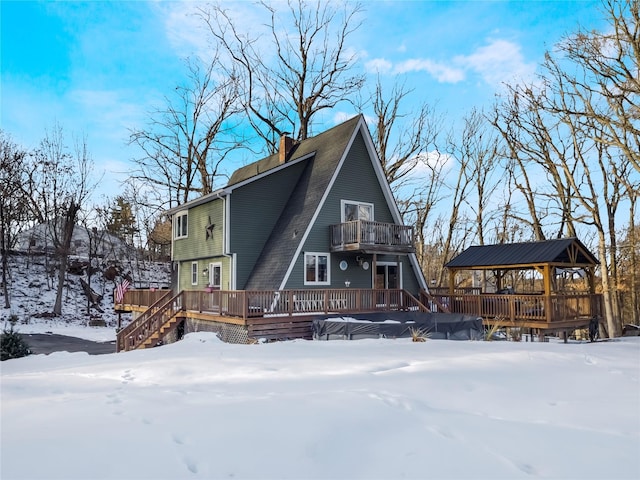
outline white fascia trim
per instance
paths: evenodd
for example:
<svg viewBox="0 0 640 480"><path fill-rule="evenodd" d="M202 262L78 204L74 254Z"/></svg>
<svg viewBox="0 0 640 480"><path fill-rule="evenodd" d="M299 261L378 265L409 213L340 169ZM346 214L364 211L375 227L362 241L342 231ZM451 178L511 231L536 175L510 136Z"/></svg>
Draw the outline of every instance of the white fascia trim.
<svg viewBox="0 0 640 480"><path fill-rule="evenodd" d="M208 202L215 199L228 194L229 190L225 188L222 188L208 194L182 204L165 211L165 215L172 216L183 210L187 210L191 208Z"/></svg>
<svg viewBox="0 0 640 480"><path fill-rule="evenodd" d="M418 279L419 283L424 290L428 292L428 288L424 274L418 262L417 257L414 253L410 253L408 256L413 269L418 275Z"/></svg>
<svg viewBox="0 0 640 480"><path fill-rule="evenodd" d="M349 151L355 139L358 132L363 124L363 120L361 119L358 127L355 128L352 136L343 152L342 156L329 183L307 228L304 233L298 246L291 260L290 264L280 285L279 290L283 290L289 278L309 234L319 214L322 209L331 190L340 172Z"/></svg>

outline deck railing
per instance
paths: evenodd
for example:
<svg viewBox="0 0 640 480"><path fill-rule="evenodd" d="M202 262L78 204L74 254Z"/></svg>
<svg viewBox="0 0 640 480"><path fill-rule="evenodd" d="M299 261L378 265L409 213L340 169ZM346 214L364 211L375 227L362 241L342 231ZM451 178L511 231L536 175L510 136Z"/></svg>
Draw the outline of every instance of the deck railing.
<svg viewBox="0 0 640 480"><path fill-rule="evenodd" d="M478 315L488 319L499 317L515 322L521 321L547 323L551 323L577 319L585 319L603 316L602 296L598 294L556 294L552 295L532 294L488 294L474 295L456 294L452 295L435 293L431 291L431 296L437 301L430 305L433 311L437 310L438 303L446 307L450 312L455 313Z"/></svg>
<svg viewBox="0 0 640 480"><path fill-rule="evenodd" d="M130 306L143 307L152 305L162 298L172 293L171 290L150 288L152 289L134 289L126 291L123 303ZM118 308L118 304L116 304L116 308Z"/></svg>
<svg viewBox="0 0 640 480"><path fill-rule="evenodd" d="M215 290L211 291L182 291L182 309L187 311L247 319L253 317L328 314L345 314L359 312L392 311L429 311L423 304L405 290L399 289L374 290L370 289L302 289L298 290L236 291ZM129 306L134 301L136 306L145 296L136 291L127 291L123 303Z"/></svg>
<svg viewBox="0 0 640 480"><path fill-rule="evenodd" d="M374 246L383 247L387 250L392 251L397 250L411 252L414 250L414 227L408 226L379 222L358 220L359 221L352 221L330 226L331 245L334 250L348 249L349 245L358 246Z"/></svg>
<svg viewBox="0 0 640 480"><path fill-rule="evenodd" d="M146 306L139 301L147 299L152 302L146 310L128 325L117 333L117 351L124 351L136 348L139 343L145 340L153 331L159 318L163 312L173 308L174 304L171 290L156 291L148 291L145 295L142 290L133 290L125 292L123 303L127 305Z"/></svg>

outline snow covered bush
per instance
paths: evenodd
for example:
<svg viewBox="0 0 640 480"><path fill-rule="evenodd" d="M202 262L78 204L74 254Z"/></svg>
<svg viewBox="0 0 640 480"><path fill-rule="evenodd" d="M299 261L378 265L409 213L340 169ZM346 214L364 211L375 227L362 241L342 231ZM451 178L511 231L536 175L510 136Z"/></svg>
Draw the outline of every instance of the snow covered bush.
<svg viewBox="0 0 640 480"><path fill-rule="evenodd" d="M29 355L31 352L28 345L21 335L13 329L13 324L7 329L5 328L0 336L0 361L4 361L10 359L23 357Z"/></svg>

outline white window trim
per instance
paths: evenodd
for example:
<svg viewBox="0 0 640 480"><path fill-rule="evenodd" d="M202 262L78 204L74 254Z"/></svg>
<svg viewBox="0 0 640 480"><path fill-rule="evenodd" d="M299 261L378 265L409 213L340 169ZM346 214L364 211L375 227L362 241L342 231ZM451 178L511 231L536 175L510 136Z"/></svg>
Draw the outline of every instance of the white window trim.
<svg viewBox="0 0 640 480"><path fill-rule="evenodd" d="M310 285L331 285L331 262L330 253L324 252L304 252L303 265L303 277L305 286ZM316 256L316 278L317 276L317 257L322 256L327 257L327 281L308 281L306 276L307 256Z"/></svg>
<svg viewBox="0 0 640 480"><path fill-rule="evenodd" d="M223 275L222 262L210 262L209 265L209 273L208 286L213 288L217 288L221 289L223 281ZM213 282L214 277L214 270L218 267L220 274L219 279L220 283L216 286Z"/></svg>
<svg viewBox="0 0 640 480"><path fill-rule="evenodd" d="M174 215L173 228L173 239L183 239L188 237L188 211L182 211ZM178 228L179 218L181 218L184 217L187 219L187 227L186 232L184 235L181 233L182 227L179 232ZM180 225L182 225L182 221L180 221Z"/></svg>
<svg viewBox="0 0 640 480"><path fill-rule="evenodd" d="M362 205L371 206L371 221L374 221L375 217L374 204L372 203L359 201L349 200L342 199L340 206L341 210L340 214L341 218L341 223L345 223L345 205L348 204L358 205L358 206Z"/></svg>
<svg viewBox="0 0 640 480"><path fill-rule="evenodd" d="M194 260L191 264L191 285L193 286L198 285L198 262Z"/></svg>

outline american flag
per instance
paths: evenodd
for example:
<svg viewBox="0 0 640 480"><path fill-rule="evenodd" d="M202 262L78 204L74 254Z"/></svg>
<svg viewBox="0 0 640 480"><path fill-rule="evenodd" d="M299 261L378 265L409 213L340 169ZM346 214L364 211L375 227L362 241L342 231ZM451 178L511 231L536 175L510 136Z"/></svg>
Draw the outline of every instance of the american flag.
<svg viewBox="0 0 640 480"><path fill-rule="evenodd" d="M116 288L115 296L116 298L116 303L122 303L124 298L124 295L130 285L130 282L126 279L124 279Z"/></svg>

